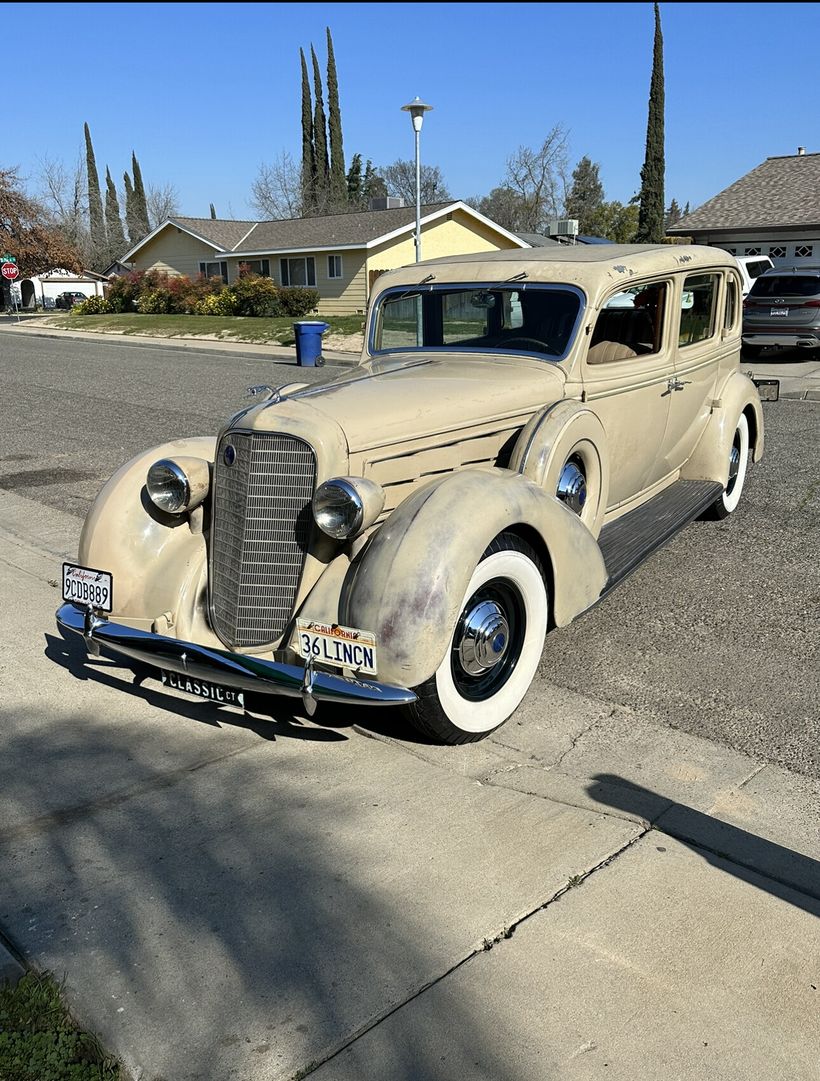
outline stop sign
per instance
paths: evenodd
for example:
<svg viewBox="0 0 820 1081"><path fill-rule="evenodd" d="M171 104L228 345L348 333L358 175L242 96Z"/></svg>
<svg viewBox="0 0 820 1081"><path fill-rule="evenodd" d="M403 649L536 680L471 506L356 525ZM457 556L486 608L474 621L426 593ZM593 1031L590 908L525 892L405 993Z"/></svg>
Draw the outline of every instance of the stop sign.
<svg viewBox="0 0 820 1081"><path fill-rule="evenodd" d="M4 262L0 268L0 273L6 280L13 281L19 276L19 270L16 264L9 262Z"/></svg>

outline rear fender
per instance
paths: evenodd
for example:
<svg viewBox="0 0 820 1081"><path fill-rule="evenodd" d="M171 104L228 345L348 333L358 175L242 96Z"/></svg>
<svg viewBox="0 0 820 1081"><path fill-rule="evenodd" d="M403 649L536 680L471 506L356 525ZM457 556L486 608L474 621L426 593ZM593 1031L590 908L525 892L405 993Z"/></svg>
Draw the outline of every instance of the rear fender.
<svg viewBox="0 0 820 1081"><path fill-rule="evenodd" d="M414 688L433 675L445 655L474 570L492 539L507 529L540 538L541 555L549 562L548 572L553 583L552 616L558 627L566 624L597 601L607 577L602 555L589 530L565 506L528 479L507 469L459 470L423 488L406 499L383 524L349 574L339 606L341 623L375 632L381 680Z"/></svg>
<svg viewBox="0 0 820 1081"><path fill-rule="evenodd" d="M714 401L710 418L693 454L681 471L682 478L689 480L713 480L725 487L727 483L731 448L738 420L742 413L746 413L749 424L750 447L753 462L761 461L764 448L764 430L762 410L757 389L752 381L741 372L733 372L720 389Z"/></svg>

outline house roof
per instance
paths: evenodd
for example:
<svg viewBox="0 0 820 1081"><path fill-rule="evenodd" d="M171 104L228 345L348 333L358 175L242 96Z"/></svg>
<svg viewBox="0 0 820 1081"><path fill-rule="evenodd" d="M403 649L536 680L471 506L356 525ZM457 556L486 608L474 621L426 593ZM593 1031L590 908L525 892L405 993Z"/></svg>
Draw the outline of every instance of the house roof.
<svg viewBox="0 0 820 1081"><path fill-rule="evenodd" d="M816 226L820 221L820 153L770 157L770 158L668 229L669 234L686 234L705 231L809 225Z"/></svg>
<svg viewBox="0 0 820 1081"><path fill-rule="evenodd" d="M135 253L170 224L209 244L219 256L257 256L275 252L310 251L329 249L370 247L411 230L415 224L415 206L401 208L259 222L183 217L169 218L122 257L122 261L129 261ZM434 220L456 210L461 210L522 246L527 243L459 200L421 206L422 223Z"/></svg>

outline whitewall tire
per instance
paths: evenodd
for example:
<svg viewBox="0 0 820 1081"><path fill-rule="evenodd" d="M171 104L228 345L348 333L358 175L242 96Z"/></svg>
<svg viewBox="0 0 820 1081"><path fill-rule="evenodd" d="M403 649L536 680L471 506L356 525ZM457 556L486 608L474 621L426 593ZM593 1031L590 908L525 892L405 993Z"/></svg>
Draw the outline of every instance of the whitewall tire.
<svg viewBox="0 0 820 1081"><path fill-rule="evenodd" d="M514 712L526 694L540 662L548 621L548 597L543 568L535 551L513 533L502 533L487 548L468 584L446 656L433 677L415 689L419 700L410 707L410 720L421 732L440 743L458 744L479 740L500 726Z"/></svg>
<svg viewBox="0 0 820 1081"><path fill-rule="evenodd" d="M727 486L712 506L714 516L722 520L735 511L740 501L745 482L749 458L749 426L746 414L741 414L737 423L730 451L729 469Z"/></svg>

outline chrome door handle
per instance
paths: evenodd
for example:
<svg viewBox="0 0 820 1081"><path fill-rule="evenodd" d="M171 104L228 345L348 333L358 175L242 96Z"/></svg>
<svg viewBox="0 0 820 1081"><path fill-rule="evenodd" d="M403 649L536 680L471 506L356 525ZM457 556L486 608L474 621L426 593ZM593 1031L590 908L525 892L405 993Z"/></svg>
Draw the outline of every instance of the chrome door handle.
<svg viewBox="0 0 820 1081"><path fill-rule="evenodd" d="M692 381L675 379L670 379L667 383L668 391L679 391L683 390L685 385L689 385Z"/></svg>

